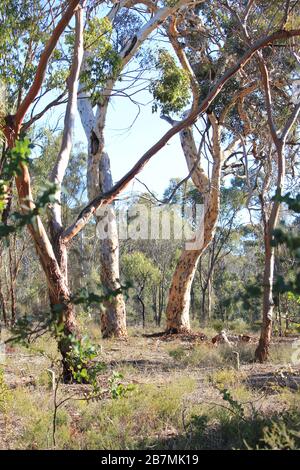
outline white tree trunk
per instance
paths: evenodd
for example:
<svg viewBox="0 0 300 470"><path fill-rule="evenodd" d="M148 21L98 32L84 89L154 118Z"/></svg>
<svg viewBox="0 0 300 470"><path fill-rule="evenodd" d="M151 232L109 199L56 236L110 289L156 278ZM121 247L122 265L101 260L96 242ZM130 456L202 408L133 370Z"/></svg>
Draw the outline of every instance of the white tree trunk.
<svg viewBox="0 0 300 470"><path fill-rule="evenodd" d="M117 224L114 210L111 205L106 208L107 215L106 220L109 219L109 226L110 237L100 240L100 250L101 278L102 284L105 294L109 294L112 291L116 291L120 289L119 255L119 245ZM104 338L113 336L120 337L126 337L127 333L126 326L126 310L123 296L120 292L120 294L112 296L105 301L101 314L101 330ZM112 188L112 180L110 168L110 161L106 152L103 152L100 162L99 171L101 192L105 192ZM98 223L98 217L96 217Z"/></svg>
<svg viewBox="0 0 300 470"><path fill-rule="evenodd" d="M120 291L119 255L119 245L117 225L116 219L113 207L110 206L105 209L108 213L107 219L109 226L107 230L109 237L99 240L100 262L100 274L103 291L107 295L107 299L101 308L101 331L104 338L113 337L123 338L127 336L126 321L126 311L124 299L122 293L116 295L112 292ZM111 173L109 156L104 150L104 131L107 109L109 101L107 98L102 105L97 105L97 112L95 116L90 102L87 97L81 94L78 104L79 111L88 142L87 190L90 201L100 193L108 191L112 187L113 183ZM101 217L96 215L97 224L101 222Z"/></svg>
<svg viewBox="0 0 300 470"><path fill-rule="evenodd" d="M104 129L109 101L115 84L115 79L109 79L103 87L102 93L103 97L101 104L97 104L97 111L95 116L89 98L86 93L81 92L78 107L89 146L88 157L87 184L89 200L94 199L99 193L110 190L112 186L109 157L104 151ZM111 220L109 230L111 234L110 239L100 240L101 277L101 281L105 292L120 289L119 272L119 253L117 227L114 213L112 207L108 209ZM124 68L134 56L136 52L153 31L173 13L188 3L188 0L179 0L175 5L158 8L153 4L149 10L153 13L151 17L139 31L130 38L120 52L119 57L121 62L120 69ZM104 337L115 336L126 336L126 316L124 298L120 293L117 297L113 297L105 302L105 308L101 315L101 329ZM112 22L121 7L130 8L136 2L124 1L113 7L107 16Z"/></svg>

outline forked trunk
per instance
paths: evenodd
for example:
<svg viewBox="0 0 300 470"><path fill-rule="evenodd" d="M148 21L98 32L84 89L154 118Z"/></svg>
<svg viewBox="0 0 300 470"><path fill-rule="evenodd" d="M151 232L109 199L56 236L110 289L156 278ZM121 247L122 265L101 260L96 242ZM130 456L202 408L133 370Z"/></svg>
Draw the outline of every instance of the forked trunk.
<svg viewBox="0 0 300 470"><path fill-rule="evenodd" d="M75 333L76 327L74 312L70 302L70 294L53 248L40 217L36 215L28 225L40 262L46 277L50 295L50 302L55 316L54 320L63 326L67 335ZM76 28L75 46L78 52L83 44L83 19L82 8L78 6L79 0L70 0L60 20L56 25L44 48L41 53L35 76L27 94L16 110L16 114L6 116L3 130L6 140L6 144L9 149L13 149L17 139L21 132L24 117L37 96L42 86L49 59L60 37L76 10ZM36 209L32 195L30 174L27 166L24 162L20 162L15 180L20 204L23 213L27 213ZM77 79L76 74L80 69L79 56L75 53L68 84L72 88ZM65 376L70 376L66 361L67 353L67 346L59 343L59 348L62 353ZM65 118L65 122L71 116L67 116L74 104L76 109L77 90L73 93L74 101L70 100L70 94ZM59 311L57 306L61 307Z"/></svg>
<svg viewBox="0 0 300 470"><path fill-rule="evenodd" d="M265 252L264 285L263 300L263 320L259 344L255 352L255 357L258 361L263 362L267 359L271 340L273 312L274 307L273 296L274 268L274 263L275 253L272 244L273 231L276 229L280 212L280 202L275 199L272 203L269 217L265 210L264 203L264 195L262 191L261 197L264 228ZM285 146L287 138L299 115L300 109L300 101L294 108L282 130L279 137L274 124L272 113L272 103L271 90L268 70L262 57L259 53L259 65L265 92L265 97L270 133L277 152L277 172L276 195L282 195L283 191L286 171Z"/></svg>

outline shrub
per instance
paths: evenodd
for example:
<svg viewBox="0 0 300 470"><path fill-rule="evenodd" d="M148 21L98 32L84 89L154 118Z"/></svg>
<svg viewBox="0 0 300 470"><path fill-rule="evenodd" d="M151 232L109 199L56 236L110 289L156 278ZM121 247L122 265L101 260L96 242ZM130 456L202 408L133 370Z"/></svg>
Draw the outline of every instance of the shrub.
<svg viewBox="0 0 300 470"><path fill-rule="evenodd" d="M4 370L0 369L0 411L1 413L5 413L7 410L7 406L9 401L11 397L9 390L6 384L5 384L3 371Z"/></svg>

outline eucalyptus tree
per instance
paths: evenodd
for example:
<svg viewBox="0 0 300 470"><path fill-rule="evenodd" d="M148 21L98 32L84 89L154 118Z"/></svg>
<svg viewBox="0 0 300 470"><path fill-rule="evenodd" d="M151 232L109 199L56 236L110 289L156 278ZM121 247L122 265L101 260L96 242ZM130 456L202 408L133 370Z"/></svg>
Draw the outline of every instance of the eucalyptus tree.
<svg viewBox="0 0 300 470"><path fill-rule="evenodd" d="M167 310L167 332L183 332L190 329L189 311L191 288L199 258L209 245L213 239L216 228L220 204L220 191L222 168L225 162L235 160L238 148L242 146L241 140L238 132L228 132L232 111L245 96L253 91L255 85L239 76L232 85L226 87L227 96L216 101L206 112L199 148L197 147L192 128L188 127L180 132L181 145L186 159L189 174L199 194L203 207L203 220L196 237L196 242L201 231L203 232L194 248L183 250L174 273L169 294ZM184 104L186 94L185 89L189 80L192 93L192 110L201 101L209 89L212 79L218 80L218 73L222 74L222 68L233 52L231 34L226 38L229 46L227 53L222 53L223 48L217 38L216 26L210 18L210 10L205 9L205 5L193 11L185 18L177 22L174 18L169 25L168 34L172 45L182 67L182 72L172 59L168 58L168 64L165 68L166 59L160 61L162 72L161 80L153 85L154 96L162 108L163 116L173 127L177 122L170 117L170 112L179 112ZM177 80L179 92L176 96L170 78L173 69L173 75L178 74ZM219 55L213 61L210 57L211 51L217 44L219 48ZM201 13L206 15L207 23L203 26L203 17ZM213 37L211 42L206 38ZM188 27L191 22L193 28ZM226 34L224 26L224 38ZM199 64L203 64L203 70Z"/></svg>
<svg viewBox="0 0 300 470"><path fill-rule="evenodd" d="M130 0L123 0L115 4L105 18L100 19L98 8L92 8L88 11L87 28L85 35L85 56L82 68L81 79L81 90L78 107L88 143L88 154L87 187L89 199L94 199L99 192L106 192L112 189L113 183L110 167L110 161L109 156L105 149L104 133L109 103L116 92L118 80L126 78L126 70L131 62L145 61L140 49L153 32L172 15L176 15L188 1L182 0L175 2L160 2L154 3L146 1ZM117 227L113 206L106 210L107 236L99 240L101 282L106 293L120 288L119 249ZM124 297L120 294L115 297L108 299L104 304L101 316L101 328L103 337L126 337L126 315ZM104 216L99 213L96 217L97 224ZM119 89L118 93L126 93L127 84L124 90Z"/></svg>
<svg viewBox="0 0 300 470"><path fill-rule="evenodd" d="M25 214L31 213L36 216L29 221L28 227L32 237L42 266L46 275L49 291L50 302L53 309L62 306L59 312L59 322L62 326L66 337L75 333L76 329L74 310L70 300L70 294L67 281L67 249L65 244L60 243L59 235L62 230L61 208L60 204L61 186L68 162L72 141L72 134L77 94L77 78L79 73L83 49L83 10L78 1L74 0L61 9L59 5L55 10L59 20L55 26L51 9L42 2L37 9L36 2L29 2L30 9L25 13L25 19L21 18L21 29L19 37L13 48L5 48L4 66L8 62L8 67L4 69L4 83L10 87L10 66L14 65L17 78L13 83L9 95L11 101L10 110L12 114L6 115L5 120L4 132L7 146L10 151L8 158L20 158L16 173L15 180L21 207ZM48 62L54 51L61 35L72 18L75 12L76 20L73 61L68 78L68 102L65 117L65 124L63 140L56 164L53 169L52 178L57 184L56 199L52 205L50 218L51 234L49 238L40 218L35 210L36 206L33 201L30 176L27 163L29 153L28 140L24 140L13 150L20 135L24 130L23 123L28 110L34 103L39 93L44 80ZM65 379L70 379L70 372L67 362L67 357L70 345L64 336L59 342L59 346L63 359ZM4 6L3 11L8 27L11 27L10 21L19 5L15 2L13 14L8 5ZM18 70L14 62L15 56L18 64L24 60L24 77L18 80ZM27 72L31 72L29 78ZM45 9L49 11L44 14ZM31 13L34 18L32 22Z"/></svg>
<svg viewBox="0 0 300 470"><path fill-rule="evenodd" d="M67 261L68 247L75 236L83 229L99 208L113 201L116 197L157 152L164 147L173 136L192 124L199 115L205 113L230 79L243 69L257 51L276 41L295 37L300 34L300 29L279 30L269 35L260 36L252 45L247 45L242 54L237 56L235 62L227 68L227 64L209 90L205 90L190 112L163 135L110 190L96 194L68 227L64 226L60 204L62 184L69 161L72 144L72 132L77 104L78 78L83 56L83 2L72 0L66 3L58 2L51 6L47 1L41 3L31 0L23 22L24 9L23 2L2 3L0 12L8 28L0 38L11 43L1 49L1 73L8 85L10 104L1 125L5 139L5 149L1 163L1 177L6 164L14 179L23 216L22 223L26 223L37 252L38 258L46 277L52 311L58 325L58 332L64 331L59 337L59 346L63 359L65 380L71 380L71 372L68 360L73 336L77 334L76 315L68 282ZM48 212L50 230L48 234L40 214L41 209L50 194L34 201L28 162L30 151L30 143L24 135L33 123L37 122L49 109L65 100L66 105L62 143L57 156L56 162L51 172L51 179L55 184L55 191ZM148 23L149 27L157 27L171 13L182 7L183 16L188 1L183 1L171 6L159 8ZM122 56L124 61L128 61L131 52L135 53L143 39L146 29L141 28L134 37L124 46ZM16 62L15 71L25 69L26 73L20 83L10 82L11 75L10 66ZM7 201L13 193L11 178L1 185L2 200ZM53 90L57 81L63 92L53 100L51 95L47 96L48 102L43 106L43 99L47 90ZM11 26L16 19L21 18L22 27L12 44L10 37ZM214 164L214 178L218 184L219 178L220 157L216 157ZM5 216L1 229L2 233L14 230ZM217 122L213 113L209 112L214 133L218 135ZM69 61L70 52L72 56L71 65L66 71L62 70L61 64ZM101 141L96 134L91 143L97 143L93 148L99 150ZM202 183L207 181L200 169L197 174ZM122 6L119 2L113 6L112 12ZM216 190L212 188L212 199L216 200ZM9 203L2 212L8 214ZM72 19L75 13L75 23Z"/></svg>
<svg viewBox="0 0 300 470"><path fill-rule="evenodd" d="M239 185L235 185L235 181L232 181L229 187L221 187L220 196L220 213L216 230L212 242L204 254L200 258L198 267L201 298L201 305L200 322L204 325L212 319L213 305L212 299L213 295L213 286L214 274L217 268L234 249L238 240L241 244L240 224L238 220L238 214L244 207L245 199L245 193ZM216 292L218 299L220 298L219 292Z"/></svg>
<svg viewBox="0 0 300 470"><path fill-rule="evenodd" d="M143 329L146 325L146 298L149 298L151 293L151 289L160 282L161 274L158 268L151 259L150 259L141 252L135 251L136 252L124 254L122 257L122 270L125 278L132 283L132 286L135 292L135 298L140 307Z"/></svg>
<svg viewBox="0 0 300 470"><path fill-rule="evenodd" d="M297 54L299 47L299 41L295 39L287 43L277 43L275 47L269 50L257 52L255 56L256 62L256 74L260 81L260 105L255 114L257 139L262 147L267 143L267 150L264 157L262 166L265 173L259 197L261 202L264 237L265 256L263 282L263 304L261 336L255 355L257 360L264 362L267 358L271 339L274 304L274 264L275 260L274 233L280 217L280 201L278 197L283 193L286 177L287 167L295 171L295 161L289 162L288 158L294 153L287 150L289 136L295 137L300 109L300 97L294 85L294 81L298 79L299 61ZM241 40L247 45L252 44L259 33L264 30L266 26L273 29L285 29L299 24L299 7L298 2L280 1L267 5L263 2L249 2L247 9L248 27L238 14L234 13L235 24L241 34ZM264 105L264 112L259 116L262 101ZM275 190L275 198L270 201L270 195ZM245 109L244 114L247 120L248 109ZM232 11L231 7L227 4L228 11Z"/></svg>
<svg viewBox="0 0 300 470"><path fill-rule="evenodd" d="M218 2L206 3L191 11L189 21L193 26L192 30L186 24L187 17L178 22L174 20L170 25L168 33L171 42L181 64L189 77L193 96L192 110L205 94L218 79L227 65L237 63L241 54L256 43L270 31L274 31L274 35L283 40L280 44L285 44L286 39L280 34L286 34L289 29L287 25L298 27L293 11L296 7L288 2L277 2L271 5L260 2L234 2ZM204 241L200 250L184 250L178 264L171 286L167 311L167 330L172 331L184 331L190 328L188 315L191 286L199 256L210 243L214 234L219 208L219 190L222 165L226 167L222 161L221 136L221 127L227 136L232 136L232 143L237 143L245 156L245 170L247 174L247 166L249 146L245 145L247 136L251 131L244 104L245 99L249 94L253 98L251 106L258 106L261 94L255 92L261 83L259 69L256 65L256 61L252 60L237 73L230 84L226 82L226 99L223 93L208 109L206 126L212 126L211 156L215 156L210 182L201 163L201 146L198 152L190 129L181 130L181 143L186 156L191 177L204 197ZM158 87L158 100L164 105L169 98L167 94L161 94ZM253 33L253 41L249 40L248 27ZM250 57L256 57L264 53L257 52ZM176 128L176 121L169 119L171 124ZM227 121L221 118L223 112L227 118ZM198 174L196 183L196 169L201 170ZM267 48L264 55L270 55ZM235 151L231 155L238 155Z"/></svg>
<svg viewBox="0 0 300 470"><path fill-rule="evenodd" d="M277 130L274 118L274 114L272 110L272 102L269 73L264 59L261 56L260 61L263 83L265 88L266 106L270 131L272 138L272 143L275 148L277 163L276 173L275 200L271 204L268 211L263 203L268 184L268 177L264 188L264 192L261 196L262 203L265 245L264 289L263 300L263 322L259 344L256 353L256 358L261 362L267 360L272 331L273 311L274 306L273 293L274 273L275 251L273 244L273 235L278 223L280 215L280 202L276 197L282 194L284 190L286 171L286 143L289 135L298 118L300 110L300 96L295 105L292 105L289 114L284 123L280 122L282 127Z"/></svg>

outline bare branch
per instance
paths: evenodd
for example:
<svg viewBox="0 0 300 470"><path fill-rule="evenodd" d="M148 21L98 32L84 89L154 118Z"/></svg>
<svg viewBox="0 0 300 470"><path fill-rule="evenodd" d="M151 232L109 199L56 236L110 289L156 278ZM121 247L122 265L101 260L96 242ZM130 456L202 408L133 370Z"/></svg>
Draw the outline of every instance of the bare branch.
<svg viewBox="0 0 300 470"><path fill-rule="evenodd" d="M34 80L26 96L17 111L15 119L16 123L17 130L19 130L26 113L37 95L42 85L49 60L63 31L71 19L77 6L78 6L81 0L70 0L69 5L61 19L55 28L41 56L36 72Z"/></svg>
<svg viewBox="0 0 300 470"><path fill-rule="evenodd" d="M73 60L69 76L67 81L68 87L68 101L66 109L61 147L55 164L50 176L50 181L57 185L56 198L56 202L50 207L51 218L51 222L54 232L58 232L62 228L61 211L61 187L65 174L69 160L72 148L73 133L76 113L77 103L78 83L80 70L83 57L83 4L75 13L76 24L75 27L75 40Z"/></svg>
<svg viewBox="0 0 300 470"><path fill-rule="evenodd" d="M257 51L272 44L275 40L282 39L286 39L300 35L300 29L295 30L283 31L278 31L268 36L261 38L254 43L248 50L217 82L208 95L196 109L190 112L188 116L169 130L166 134L143 155L127 174L108 191L104 194L100 194L86 206L72 225L63 232L62 237L65 242L70 241L86 224L95 212L97 208L112 201L130 182L144 167L153 156L167 144L170 139L180 131L194 123L198 116L207 110L210 105L219 94L228 80L232 77L243 67L248 63Z"/></svg>

